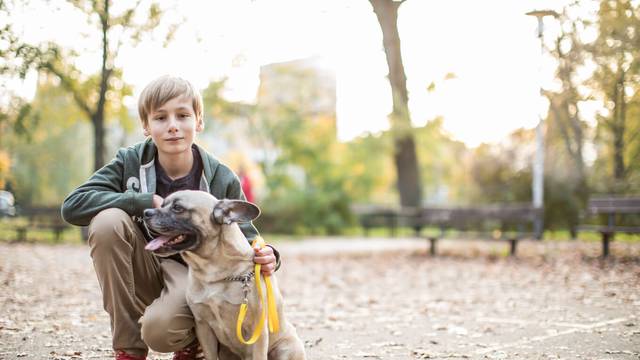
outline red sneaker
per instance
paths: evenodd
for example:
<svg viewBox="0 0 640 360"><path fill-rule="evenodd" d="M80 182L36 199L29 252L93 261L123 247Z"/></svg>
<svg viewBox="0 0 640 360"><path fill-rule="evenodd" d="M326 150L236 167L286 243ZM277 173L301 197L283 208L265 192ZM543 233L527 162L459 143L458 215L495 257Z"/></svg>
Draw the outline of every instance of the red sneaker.
<svg viewBox="0 0 640 360"><path fill-rule="evenodd" d="M118 360L146 360L146 355L135 355L124 352L126 351L120 350L116 350L115 353L115 359Z"/></svg>
<svg viewBox="0 0 640 360"><path fill-rule="evenodd" d="M175 352L174 351L173 360L200 360L205 359L201 348L199 343L196 338L191 344L179 351Z"/></svg>

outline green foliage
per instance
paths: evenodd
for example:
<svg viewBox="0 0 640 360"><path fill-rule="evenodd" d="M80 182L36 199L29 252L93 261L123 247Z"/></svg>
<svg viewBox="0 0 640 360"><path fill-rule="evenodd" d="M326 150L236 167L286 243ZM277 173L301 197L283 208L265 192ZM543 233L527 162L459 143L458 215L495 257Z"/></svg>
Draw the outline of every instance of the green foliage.
<svg viewBox="0 0 640 360"><path fill-rule="evenodd" d="M533 135L531 131L520 130L512 134L510 140L506 143L494 145L483 144L474 150L469 164L468 171L470 178L468 198L472 203L498 203L531 202L531 165L532 152L528 149L532 149Z"/></svg>
<svg viewBox="0 0 640 360"><path fill-rule="evenodd" d="M385 133L378 135L369 134L355 139L345 145L344 153L340 155L341 167L348 175L345 181L345 189L351 196L355 203L371 203L394 204L398 202L398 197L395 185L396 178L391 155L393 151L392 137Z"/></svg>
<svg viewBox="0 0 640 360"><path fill-rule="evenodd" d="M212 119L215 121L231 122L237 118L250 116L254 110L253 106L236 102L230 101L224 98L223 93L226 84L227 78L224 78L220 80L210 82L208 86L202 92L204 108L203 110L205 119Z"/></svg>
<svg viewBox="0 0 640 360"><path fill-rule="evenodd" d="M598 162L596 166L601 172L596 175L597 187L604 191L622 193L636 192L640 190L637 181L639 168L637 164L640 157L639 147L640 139L637 134L640 129L640 117L638 117L640 102L638 95L640 75L640 6L635 2L627 0L606 1L602 0L600 4L594 26L597 30L598 36L588 49L596 67L589 84L601 101L606 111L599 113L596 140L598 144ZM605 179L599 176L603 172L608 175Z"/></svg>
<svg viewBox="0 0 640 360"><path fill-rule="evenodd" d="M56 82L41 82L31 106L27 121L32 125L29 131L31 141L25 141L13 131L7 131L0 148L10 149L11 171L8 180L14 192L18 205L39 205L58 206L69 192L87 177L91 169L91 155L90 126L85 122L78 121L83 115L68 94L55 83Z"/></svg>
<svg viewBox="0 0 640 360"><path fill-rule="evenodd" d="M144 36L149 36L160 23L163 11L155 1L143 7L138 3L131 6L114 10L111 0L68 0L69 4L85 15L90 31L96 35L95 51L100 55L100 61L95 68L95 74L83 74L76 65L79 55L87 49L66 49L51 41L35 44L23 39L20 33L14 30L10 21L0 29L0 51L3 61L0 65L0 76L18 76L24 79L29 72L34 71L55 77L59 81L59 85L69 93L86 120L90 120L94 128L94 170L104 165L105 145L105 119L117 118L127 120L126 111L121 102L124 97L131 94L131 89L122 81L122 71L115 65L120 49L125 42L135 45L141 41ZM11 11L21 5L20 1L0 1L0 15L9 19ZM171 37L176 27L169 26L167 38ZM14 122L20 124L18 117ZM52 16L59 15L54 12Z"/></svg>
<svg viewBox="0 0 640 360"><path fill-rule="evenodd" d="M289 233L336 234L352 223L350 211L351 195L346 191L348 173L339 160L345 149L343 145L337 143L335 136L335 119L330 117L308 118L301 116L299 112L289 107L280 107L262 114L261 129L277 146L278 156L272 163L262 163L267 183L268 194L264 202L267 206L258 222L260 228L270 232Z"/></svg>
<svg viewBox="0 0 640 360"><path fill-rule="evenodd" d="M8 104L0 105L0 132L5 133L11 132L28 140L30 140L30 129L37 125L39 118L36 116L30 116L32 111L32 105L23 99L12 94L9 94ZM0 137L0 148L3 144L3 139Z"/></svg>
<svg viewBox="0 0 640 360"><path fill-rule="evenodd" d="M465 161L468 157L468 149L463 143L450 138L443 128L443 118L437 118L428 122L425 126L414 129L416 140L423 194L423 202L441 204L452 201L461 202L468 196L467 191L468 187L463 185L466 181Z"/></svg>
<svg viewBox="0 0 640 360"><path fill-rule="evenodd" d="M624 0L602 1L595 4L597 11L592 18L583 10L594 3L577 1L567 6L560 17L561 32L549 52L557 62L556 76L562 87L556 92L545 92L551 104L547 121L545 173L545 219L547 227L556 228L560 226L572 227L576 225L590 195L594 193L638 193L640 187L638 181L638 157L640 122L638 115L638 50L640 25L638 4ZM599 100L603 106L596 116L597 126L593 130L588 124L585 117L580 111L580 106L588 100ZM584 154L592 146L596 153L595 161L591 163ZM588 41L584 34L592 31L598 35L594 40Z"/></svg>

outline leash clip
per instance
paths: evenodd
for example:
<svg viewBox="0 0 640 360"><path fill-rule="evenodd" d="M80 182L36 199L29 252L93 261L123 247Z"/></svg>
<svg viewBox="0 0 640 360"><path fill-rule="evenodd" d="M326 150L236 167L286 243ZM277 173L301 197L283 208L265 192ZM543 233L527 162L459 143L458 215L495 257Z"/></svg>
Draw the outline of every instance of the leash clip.
<svg viewBox="0 0 640 360"><path fill-rule="evenodd" d="M242 281L243 300L243 304L248 304L248 295L251 289L250 288L250 282L253 277L251 273L242 277L241 281Z"/></svg>

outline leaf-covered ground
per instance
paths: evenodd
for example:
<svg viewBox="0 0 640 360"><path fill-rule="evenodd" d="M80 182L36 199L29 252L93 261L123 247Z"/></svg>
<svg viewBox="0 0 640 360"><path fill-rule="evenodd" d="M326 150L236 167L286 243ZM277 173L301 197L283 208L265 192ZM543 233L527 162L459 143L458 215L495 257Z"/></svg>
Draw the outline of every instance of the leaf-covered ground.
<svg viewBox="0 0 640 360"><path fill-rule="evenodd" d="M504 256L506 244L476 241L443 241L437 257L428 257L426 242L417 240L341 239L335 238L276 244L282 253L284 265L277 275L286 301L288 318L293 322L305 344L310 359L429 359L433 358L526 359L640 359L640 243L613 243L612 260L598 260L599 243L565 242L524 242L519 246L517 259ZM87 248L80 245L2 244L0 248L0 359L106 359L111 357L108 317L102 309L99 290ZM151 353L153 359L168 359L171 355Z"/></svg>

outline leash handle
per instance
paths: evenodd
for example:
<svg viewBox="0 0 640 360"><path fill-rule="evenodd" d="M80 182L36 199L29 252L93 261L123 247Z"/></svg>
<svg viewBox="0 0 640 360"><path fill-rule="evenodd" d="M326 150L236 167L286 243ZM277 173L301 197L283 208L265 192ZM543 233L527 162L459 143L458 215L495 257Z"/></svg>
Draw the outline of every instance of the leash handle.
<svg viewBox="0 0 640 360"><path fill-rule="evenodd" d="M245 318L248 306L246 303L241 304L236 327L236 334L239 341L244 344L249 345L253 344L260 338L266 315L268 316L268 325L270 333L279 332L279 322L273 289L271 282L270 276L265 276L267 302L265 307L265 303L262 291L261 278L261 264L255 264L254 274L256 290L259 298L259 302L262 306L258 323L254 330L251 338L245 341L242 331L242 324ZM261 250L265 246L265 242L263 238L258 235L252 244L253 249L257 244Z"/></svg>

